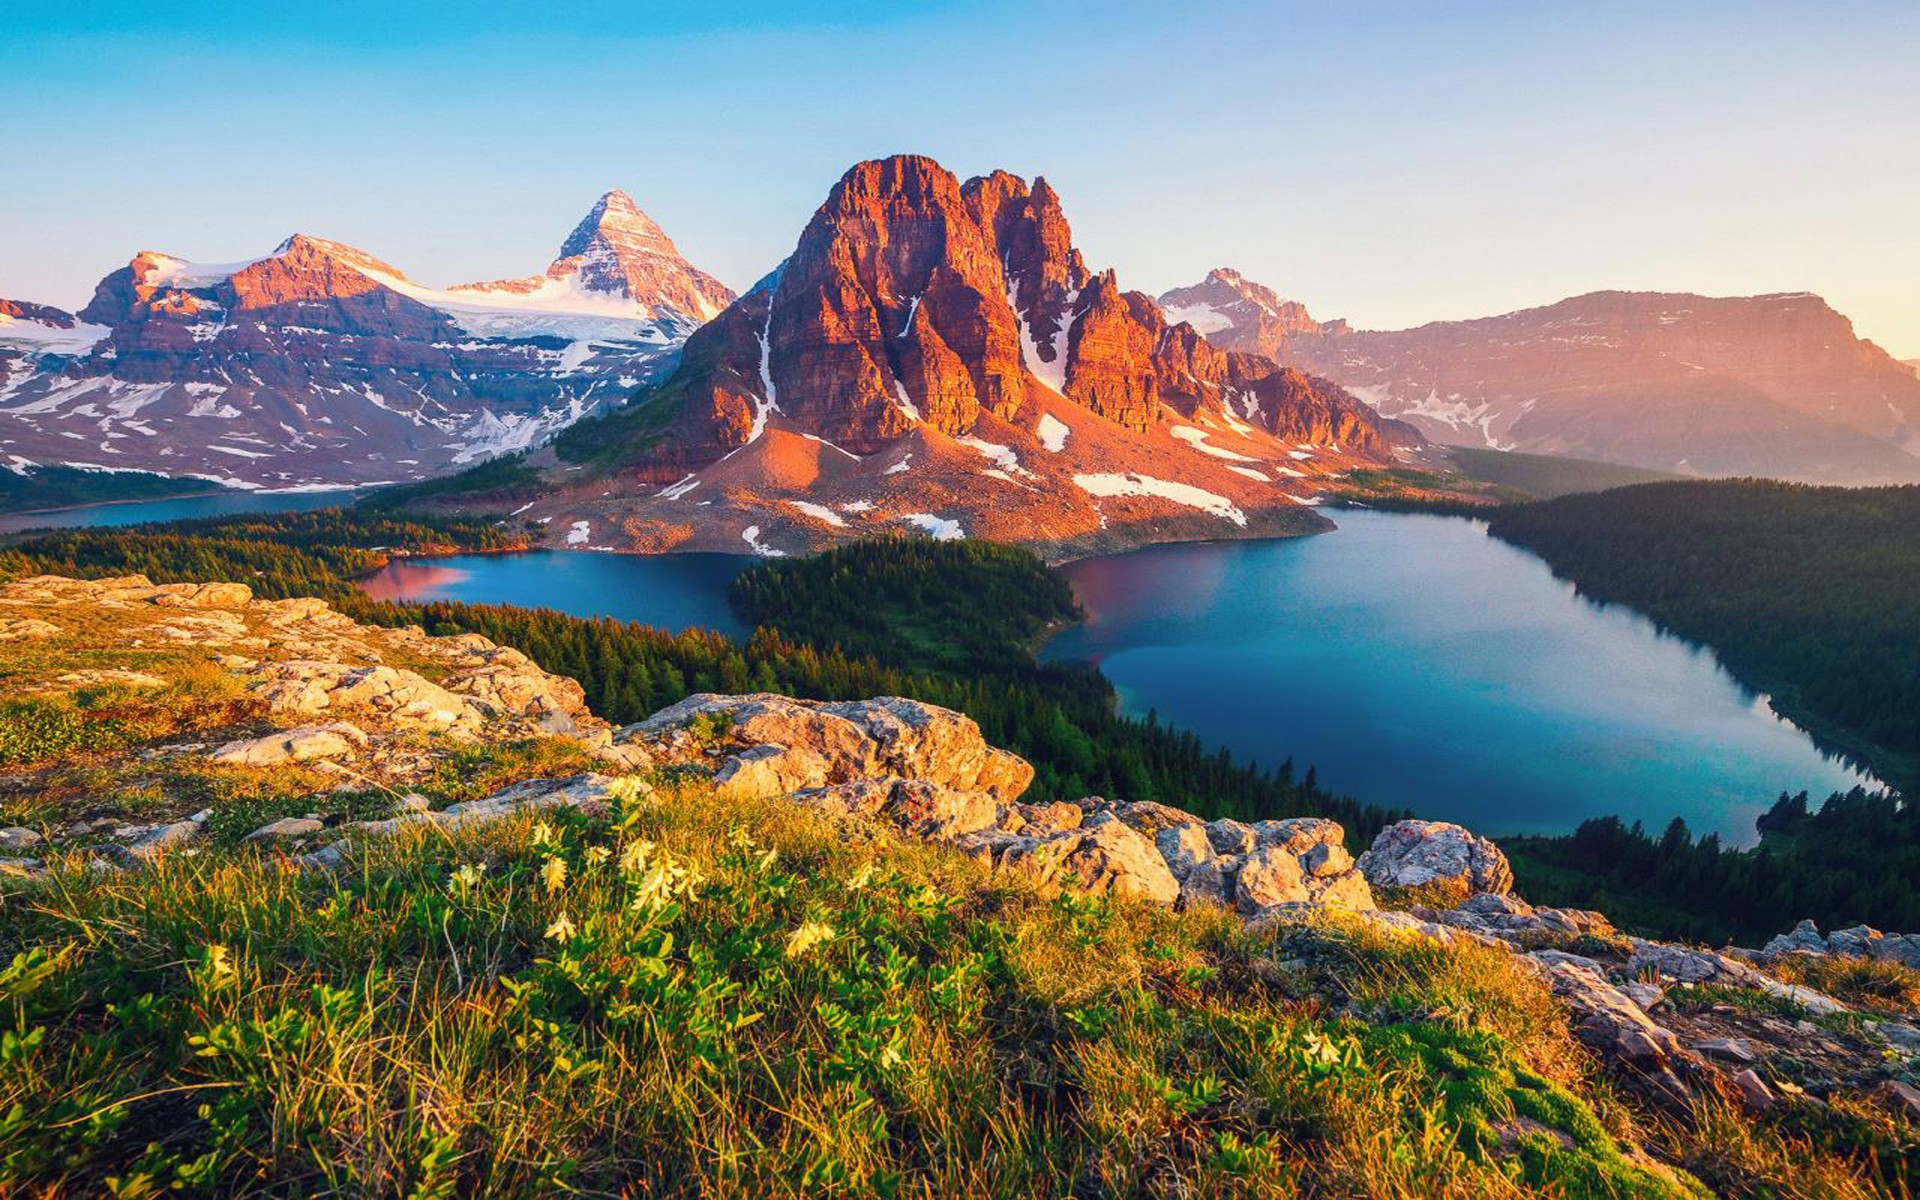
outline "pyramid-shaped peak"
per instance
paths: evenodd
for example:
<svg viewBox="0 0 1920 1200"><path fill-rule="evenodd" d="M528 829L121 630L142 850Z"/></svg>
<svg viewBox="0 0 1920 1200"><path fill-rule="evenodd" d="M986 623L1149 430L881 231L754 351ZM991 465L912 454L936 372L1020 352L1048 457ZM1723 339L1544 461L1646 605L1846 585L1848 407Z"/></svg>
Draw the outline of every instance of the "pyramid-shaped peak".
<svg viewBox="0 0 1920 1200"><path fill-rule="evenodd" d="M570 234L560 249L558 257L563 259L587 253L597 243L614 243L627 250L648 249L656 253L677 254L669 240L656 222L644 213L625 190L615 189L604 193Z"/></svg>
<svg viewBox="0 0 1920 1200"><path fill-rule="evenodd" d="M561 246L547 273L548 279L569 281L582 291L630 299L649 306L666 305L698 323L716 314L734 298L731 291L687 262L662 228L639 208L629 193L617 188L603 193Z"/></svg>

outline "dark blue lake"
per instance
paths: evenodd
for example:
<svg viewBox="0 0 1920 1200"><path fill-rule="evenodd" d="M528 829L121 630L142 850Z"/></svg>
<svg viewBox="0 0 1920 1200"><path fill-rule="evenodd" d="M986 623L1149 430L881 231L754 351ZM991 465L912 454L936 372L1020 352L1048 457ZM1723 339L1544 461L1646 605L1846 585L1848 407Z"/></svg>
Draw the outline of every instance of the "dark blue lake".
<svg viewBox="0 0 1920 1200"><path fill-rule="evenodd" d="M750 556L695 554L642 556L573 551L531 551L526 553L460 556L396 562L362 582L362 589L379 599L420 601L449 600L554 609L575 615L636 621L674 631L698 626L742 638L749 633L733 615L725 597L731 579L757 559Z"/></svg>
<svg viewBox="0 0 1920 1200"><path fill-rule="evenodd" d="M349 504L355 493L341 490L305 492L226 492L215 494L121 503L98 504L32 512L0 514L0 533L45 528L105 527L262 512L301 511Z"/></svg>
<svg viewBox="0 0 1920 1200"><path fill-rule="evenodd" d="M1091 619L1051 640L1046 657L1096 660L1120 691L1125 712L1148 712L1270 766L1292 755L1301 771L1313 763L1325 787L1491 833L1565 831L1588 816L1616 813L1658 828L1675 815L1742 845L1757 839L1751 821L1783 790L1825 793L1863 780L1733 680L1707 651L1665 635L1629 610L1591 606L1531 555L1490 538L1479 523L1452 518L1338 511L1338 532L1295 540L1175 545L1075 563L1065 569Z"/></svg>

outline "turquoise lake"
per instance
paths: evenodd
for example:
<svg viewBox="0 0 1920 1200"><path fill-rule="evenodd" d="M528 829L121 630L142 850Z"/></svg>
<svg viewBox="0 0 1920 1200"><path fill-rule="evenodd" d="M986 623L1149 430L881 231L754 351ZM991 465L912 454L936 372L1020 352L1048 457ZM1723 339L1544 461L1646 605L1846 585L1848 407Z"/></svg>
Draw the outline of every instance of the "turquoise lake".
<svg viewBox="0 0 1920 1200"><path fill-rule="evenodd" d="M733 577L756 560L749 556L702 554L640 556L574 551L531 551L526 553L459 556L410 561L400 560L362 582L362 589L379 599L420 601L449 600L554 609L574 615L635 621L674 631L698 626L741 638L750 633L733 615L725 596Z"/></svg>
<svg viewBox="0 0 1920 1200"><path fill-rule="evenodd" d="M1173 545L1075 563L1064 568L1090 619L1052 639L1045 657L1096 661L1120 691L1124 711L1175 724L1269 766L1291 757L1331 789L1491 833L1564 831L1593 815L1616 814L1659 828L1675 815L1739 845L1757 840L1752 821L1782 790L1824 793L1866 781L1732 679L1709 652L1667 635L1626 609L1590 605L1530 554L1488 537L1482 525L1465 519L1346 510L1332 513L1338 532L1294 540Z"/></svg>
<svg viewBox="0 0 1920 1200"><path fill-rule="evenodd" d="M1129 714L1148 712L1269 766L1292 756L1300 772L1313 765L1325 787L1494 833L1569 830L1585 817L1614 813L1658 827L1675 815L1742 845L1755 840L1751 820L1783 790L1824 793L1862 780L1730 678L1709 652L1668 636L1627 610L1589 605L1530 555L1489 538L1480 524L1459 519L1341 511L1337 532L1303 539L1173 545L1075 563L1064 568L1091 619L1048 643L1047 658L1095 660L1114 682ZM725 601L726 585L753 559L728 555L639 556L547 551L399 562L364 585L386 598L507 603L639 621L675 630L695 626L742 634Z"/></svg>

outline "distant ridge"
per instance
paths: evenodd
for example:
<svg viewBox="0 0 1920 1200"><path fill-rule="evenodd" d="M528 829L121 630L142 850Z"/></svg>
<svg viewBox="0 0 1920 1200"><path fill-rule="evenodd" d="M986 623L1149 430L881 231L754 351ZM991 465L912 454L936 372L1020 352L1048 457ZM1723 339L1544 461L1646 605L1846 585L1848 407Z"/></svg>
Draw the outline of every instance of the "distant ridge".
<svg viewBox="0 0 1920 1200"><path fill-rule="evenodd" d="M1920 377L1856 334L1846 318L1810 292L1719 298L1682 293L1598 292L1495 317L1434 323L1401 331L1354 331L1344 322L1322 322L1237 273L1221 269L1197 285L1163 295L1221 347L1257 350L1339 382L1387 415L1407 421L1438 442L1598 459L1693 475L1759 475L1821 483L1900 483L1920 480Z"/></svg>

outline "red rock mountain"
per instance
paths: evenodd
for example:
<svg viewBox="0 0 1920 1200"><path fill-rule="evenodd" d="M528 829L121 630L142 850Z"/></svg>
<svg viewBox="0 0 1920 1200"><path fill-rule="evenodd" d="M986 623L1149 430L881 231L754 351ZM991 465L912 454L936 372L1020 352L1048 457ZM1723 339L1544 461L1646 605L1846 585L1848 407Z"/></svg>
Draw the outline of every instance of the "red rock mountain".
<svg viewBox="0 0 1920 1200"><path fill-rule="evenodd" d="M1920 482L1920 380L1875 345L1856 336L1849 321L1816 296L1804 293L1725 298L1681 294L1600 292L1498 317L1435 323L1404 331L1353 331L1344 324L1296 320L1284 331L1267 318L1273 293L1256 285L1221 288L1230 272L1215 272L1206 283L1165 295L1224 348L1262 347L1287 363L1325 375L1436 441L1597 459L1711 476L1756 474L1811 482L1856 484Z"/></svg>
<svg viewBox="0 0 1920 1200"><path fill-rule="evenodd" d="M77 319L51 310L0 312L0 449L11 461L144 469L172 475L200 475L246 486L336 485L419 478L503 450L523 448L601 406L622 404L633 389L670 367L678 344L732 294L689 264L623 192L605 195L567 241L547 274L524 283L432 289L355 247L297 234L262 258L203 265L148 251L105 278Z"/></svg>
<svg viewBox="0 0 1920 1200"><path fill-rule="evenodd" d="M1308 510L1319 478L1389 458L1394 438L1413 438L1337 387L1257 355L1225 351L1082 260L1054 189L1001 172L963 182L930 158L903 156L857 164L835 185L784 264L688 340L676 373L623 410L572 429L536 460L556 488L531 509L561 544L795 551L892 527L1041 543L1067 550L1150 540L1312 530L1324 523Z"/></svg>

